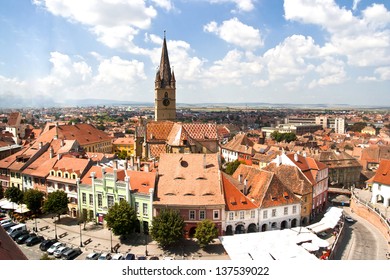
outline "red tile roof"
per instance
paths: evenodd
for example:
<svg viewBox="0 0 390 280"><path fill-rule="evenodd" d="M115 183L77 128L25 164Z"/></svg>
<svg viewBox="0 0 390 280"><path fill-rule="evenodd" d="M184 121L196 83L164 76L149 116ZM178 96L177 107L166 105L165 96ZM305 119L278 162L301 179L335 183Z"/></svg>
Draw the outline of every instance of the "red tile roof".
<svg viewBox="0 0 390 280"><path fill-rule="evenodd" d="M247 165L241 164L233 174L233 178L240 180L241 177L241 182L245 182L247 179L248 192L247 197L254 200L257 205L262 208L281 206L291 204L300 203L299 199L294 195L292 191L280 181L274 173L265 170L261 170Z"/></svg>
<svg viewBox="0 0 390 280"><path fill-rule="evenodd" d="M236 187L240 184L237 180L236 180L230 176L224 173L222 173L222 178L224 190L224 194L226 205L226 211L250 210L258 208L257 207L257 206Z"/></svg>
<svg viewBox="0 0 390 280"><path fill-rule="evenodd" d="M15 126L19 125L18 120L20 120L21 116L22 115L18 112L13 112L9 115L8 120L8 125L11 126Z"/></svg>
<svg viewBox="0 0 390 280"><path fill-rule="evenodd" d="M236 135L233 139L226 144L221 147L224 149L226 149L230 151L233 151L244 154L254 155L255 152L253 148L254 144L244 133L241 133Z"/></svg>
<svg viewBox="0 0 390 280"><path fill-rule="evenodd" d="M29 260L19 247L11 238L7 233L1 226L0 229L0 260ZM3 266L6 270L6 265L4 262ZM4 270L2 274L8 274Z"/></svg>
<svg viewBox="0 0 390 280"><path fill-rule="evenodd" d="M373 183L374 182L385 185L390 186L390 160L382 160L379 165L378 169L373 179Z"/></svg>
<svg viewBox="0 0 390 280"><path fill-rule="evenodd" d="M203 205L225 205L220 174L218 156L217 154L162 154L160 158L159 167L159 176L156 194L157 200L153 203L156 205L171 205L196 206Z"/></svg>

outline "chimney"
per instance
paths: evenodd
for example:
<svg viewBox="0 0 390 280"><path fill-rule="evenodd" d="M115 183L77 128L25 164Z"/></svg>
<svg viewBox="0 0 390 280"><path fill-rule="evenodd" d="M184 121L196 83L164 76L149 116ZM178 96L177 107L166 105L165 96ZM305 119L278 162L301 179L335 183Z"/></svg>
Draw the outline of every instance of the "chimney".
<svg viewBox="0 0 390 280"><path fill-rule="evenodd" d="M61 154L57 154L57 159L60 160L61 158Z"/></svg>
<svg viewBox="0 0 390 280"><path fill-rule="evenodd" d="M43 145L43 143L41 142L39 142L39 149L42 149Z"/></svg>
<svg viewBox="0 0 390 280"><path fill-rule="evenodd" d="M134 170L134 158L132 155L130 158L130 169L133 170Z"/></svg>
<svg viewBox="0 0 390 280"><path fill-rule="evenodd" d="M137 158L137 169L138 171L141 170L141 163L139 155Z"/></svg>
<svg viewBox="0 0 390 280"><path fill-rule="evenodd" d="M114 160L114 169L118 169L118 161L116 160Z"/></svg>
<svg viewBox="0 0 390 280"><path fill-rule="evenodd" d="M242 182L242 174L239 174L238 180L241 184Z"/></svg>
<svg viewBox="0 0 390 280"><path fill-rule="evenodd" d="M298 162L298 154L296 153L294 153L294 161Z"/></svg>
<svg viewBox="0 0 390 280"><path fill-rule="evenodd" d="M305 151L303 153L303 157L306 157L307 155Z"/></svg>
<svg viewBox="0 0 390 280"><path fill-rule="evenodd" d="M149 172L149 163L145 163L144 166L144 170L145 172Z"/></svg>
<svg viewBox="0 0 390 280"><path fill-rule="evenodd" d="M244 182L244 195L247 195L247 179L245 179Z"/></svg>
<svg viewBox="0 0 390 280"><path fill-rule="evenodd" d="M49 150L50 158L50 159L54 157L54 151L52 146L51 145Z"/></svg>
<svg viewBox="0 0 390 280"><path fill-rule="evenodd" d="M64 139L61 139L61 147L65 146L64 145Z"/></svg>

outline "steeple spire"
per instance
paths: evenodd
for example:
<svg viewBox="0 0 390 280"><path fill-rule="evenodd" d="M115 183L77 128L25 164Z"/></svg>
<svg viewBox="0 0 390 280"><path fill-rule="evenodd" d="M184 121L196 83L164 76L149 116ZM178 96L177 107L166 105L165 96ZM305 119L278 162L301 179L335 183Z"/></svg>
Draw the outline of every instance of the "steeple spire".
<svg viewBox="0 0 390 280"><path fill-rule="evenodd" d="M166 40L166 32L164 29L164 38L163 43L161 56L160 65L159 69L157 73L161 82L161 87L163 88L171 85L171 74L172 76L170 65ZM158 81L157 76L156 74L156 82Z"/></svg>

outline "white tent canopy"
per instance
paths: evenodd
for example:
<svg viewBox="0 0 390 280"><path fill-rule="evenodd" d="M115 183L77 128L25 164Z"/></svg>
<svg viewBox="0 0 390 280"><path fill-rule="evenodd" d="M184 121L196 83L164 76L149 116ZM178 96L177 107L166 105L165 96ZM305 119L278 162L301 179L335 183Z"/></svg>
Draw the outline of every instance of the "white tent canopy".
<svg viewBox="0 0 390 280"><path fill-rule="evenodd" d="M30 211L25 204L20 204L22 205L19 205L15 211L17 213L25 213Z"/></svg>
<svg viewBox="0 0 390 280"><path fill-rule="evenodd" d="M18 205L18 204L11 202L9 202L1 206L1 208L9 210L13 210L17 209Z"/></svg>
<svg viewBox="0 0 390 280"><path fill-rule="evenodd" d="M10 201L5 198L4 198L0 200L0 207L1 209L3 205L10 203Z"/></svg>

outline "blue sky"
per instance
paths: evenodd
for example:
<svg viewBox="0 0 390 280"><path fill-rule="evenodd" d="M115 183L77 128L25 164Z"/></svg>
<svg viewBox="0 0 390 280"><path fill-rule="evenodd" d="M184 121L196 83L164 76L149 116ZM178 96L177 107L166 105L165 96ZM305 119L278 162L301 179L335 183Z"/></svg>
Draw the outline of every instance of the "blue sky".
<svg viewBox="0 0 390 280"><path fill-rule="evenodd" d="M139 0L3 0L0 15L0 97L2 101L22 99L35 104L37 100L51 100L65 104L67 100L92 98L150 102L154 101L154 77L160 58L163 35L166 30L170 62L174 69L177 82L177 103L224 102L246 102L327 104L344 103L354 105L390 105L390 1L346 0Z"/></svg>

